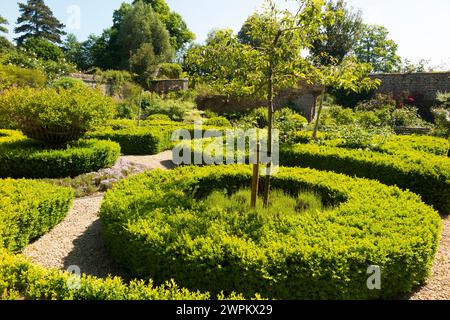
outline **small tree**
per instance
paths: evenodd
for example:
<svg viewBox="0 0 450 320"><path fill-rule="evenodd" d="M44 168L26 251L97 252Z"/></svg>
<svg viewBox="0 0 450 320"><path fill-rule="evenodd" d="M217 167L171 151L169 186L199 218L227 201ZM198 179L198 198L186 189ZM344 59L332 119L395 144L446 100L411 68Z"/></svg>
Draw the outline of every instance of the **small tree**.
<svg viewBox="0 0 450 320"><path fill-rule="evenodd" d="M50 8L45 4L43 0L28 0L26 4L22 3L19 3L19 10L21 14L17 21L18 27L15 28L15 33L22 34L21 36L15 39L20 47L28 38L42 38L54 43L59 44L62 42L61 37L66 34L63 30L65 27L53 14Z"/></svg>
<svg viewBox="0 0 450 320"><path fill-rule="evenodd" d="M214 36L209 38L205 46L193 48L187 55L185 62L188 71L197 81L202 80L209 83L222 92L232 92L237 89L240 94L253 94L264 98L267 102L269 123L268 128L268 158L272 157L275 98L281 90L294 87L300 83L326 85L332 82L355 86L362 82L371 82L369 78L360 79L361 74L354 59L346 60L346 64L341 68L337 66L316 66L311 58L304 53L312 46L314 41L322 37L320 31L323 25L332 22L334 15L322 0L297 0L298 7L295 13L285 10L278 9L273 0L267 0L262 11L252 16L247 22L244 30L238 38L230 32L216 32ZM265 184L264 205L268 207L270 190L272 166L272 161L268 160ZM354 63L354 67L345 70Z"/></svg>

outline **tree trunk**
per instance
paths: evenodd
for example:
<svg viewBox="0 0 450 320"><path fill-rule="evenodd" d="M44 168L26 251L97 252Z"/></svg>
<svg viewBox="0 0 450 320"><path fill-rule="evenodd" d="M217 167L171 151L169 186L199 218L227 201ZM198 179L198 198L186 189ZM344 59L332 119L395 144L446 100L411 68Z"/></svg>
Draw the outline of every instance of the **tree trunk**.
<svg viewBox="0 0 450 320"><path fill-rule="evenodd" d="M324 93L322 93L320 97L319 110L318 108L317 115L314 130L312 138L315 140L317 139L317 135L319 127L321 112L322 112L324 96Z"/></svg>
<svg viewBox="0 0 450 320"><path fill-rule="evenodd" d="M267 169L266 176L264 194L264 207L267 208L269 207L270 198L269 200L270 191L272 160L272 149L273 129L273 125L274 121L273 117L274 113L274 103L273 74L273 70L270 66L269 77L269 85L268 106L269 110L268 111L269 118L268 137L268 155L269 161L267 165Z"/></svg>

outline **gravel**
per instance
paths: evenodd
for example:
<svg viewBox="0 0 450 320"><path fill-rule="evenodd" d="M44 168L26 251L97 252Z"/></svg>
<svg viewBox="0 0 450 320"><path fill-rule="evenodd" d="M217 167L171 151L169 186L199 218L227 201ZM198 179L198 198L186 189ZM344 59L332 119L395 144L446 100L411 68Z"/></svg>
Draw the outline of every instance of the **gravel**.
<svg viewBox="0 0 450 320"><path fill-rule="evenodd" d="M103 192L92 196L75 199L73 206L66 218L50 232L25 248L23 254L36 264L46 268L54 268L62 270L74 269L74 265L84 274L100 277L119 276L127 280L131 278L130 274L116 264L109 254L102 237L101 224L98 215L103 197ZM132 175L148 170L173 168L174 166L171 160L172 152L166 152L154 156L145 156L121 157L113 168L102 170L103 174L115 174L115 181L123 177L123 171L132 169ZM108 182L113 183L110 179Z"/></svg>
<svg viewBox="0 0 450 320"><path fill-rule="evenodd" d="M431 276L425 285L420 288L408 298L412 300L450 300L450 216L443 216L444 230L443 228L442 237L439 250L433 266Z"/></svg>

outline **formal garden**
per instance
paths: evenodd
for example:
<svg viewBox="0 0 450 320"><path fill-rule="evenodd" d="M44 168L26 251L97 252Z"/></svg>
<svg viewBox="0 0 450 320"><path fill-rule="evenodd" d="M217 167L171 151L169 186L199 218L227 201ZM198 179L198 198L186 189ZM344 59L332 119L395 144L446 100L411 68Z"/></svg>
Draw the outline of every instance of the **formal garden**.
<svg viewBox="0 0 450 320"><path fill-rule="evenodd" d="M0 35L0 300L235 300L254 299L297 300L450 299L450 220L450 92L438 92L433 101L425 101L410 93L380 94L377 72L420 72L422 67L406 63L400 57L363 50L368 37L384 35L384 48L394 47L384 27L369 26L342 1L297 0L295 13L281 8L270 0L246 21L238 35L230 30L213 30L204 44L192 44L194 36L180 15L170 10L164 1L136 1L121 6L114 14L113 27L81 43L72 35L66 36L62 26L42 0L31 0L19 4L20 14L15 33L21 35L14 44ZM287 90L296 93L314 88L313 103L306 108L280 98ZM156 91L154 84L189 79L189 87ZM228 108L205 108L201 101L219 98L237 103ZM89 76L96 84L80 80L79 72ZM0 15L0 32L6 31L6 21ZM32 12L44 17L42 21L31 20Z"/></svg>

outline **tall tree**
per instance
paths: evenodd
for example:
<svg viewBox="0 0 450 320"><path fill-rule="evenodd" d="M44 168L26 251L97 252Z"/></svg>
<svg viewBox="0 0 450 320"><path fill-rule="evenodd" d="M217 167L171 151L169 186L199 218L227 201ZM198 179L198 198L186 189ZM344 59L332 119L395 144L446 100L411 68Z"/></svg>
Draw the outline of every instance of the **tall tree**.
<svg viewBox="0 0 450 320"><path fill-rule="evenodd" d="M373 71L378 73L383 72L392 72L399 67L401 60L397 54L398 46L393 40L388 37L389 33L386 27L374 25L364 25L361 37L355 49L355 53L357 57L361 62L370 63L373 67Z"/></svg>
<svg viewBox="0 0 450 320"><path fill-rule="evenodd" d="M172 45L175 49L177 51L183 48L187 44L195 39L195 35L188 28L186 23L183 19L181 15L173 11L171 11L165 0L144 0L144 2L151 5L153 9L158 15L161 20L164 24L170 35L170 40ZM135 0L136 2L141 0Z"/></svg>
<svg viewBox="0 0 450 320"><path fill-rule="evenodd" d="M15 28L15 33L22 34L22 35L15 39L19 46L23 44L27 39L34 38L43 38L53 43L60 44L62 43L61 36L66 34L63 30L65 27L53 14L50 8L45 4L43 0L27 0L27 4L19 3L20 16L17 20L18 27Z"/></svg>
<svg viewBox="0 0 450 320"><path fill-rule="evenodd" d="M335 2L332 0L327 3L327 5L334 15L333 22L324 25L320 32L322 36L315 40L310 51L313 56L319 63L327 65L335 63L340 63L356 48L363 28L362 15L361 11L355 11L351 8L349 8L344 0L338 0Z"/></svg>
<svg viewBox="0 0 450 320"><path fill-rule="evenodd" d="M137 1L129 12L123 17L117 39L119 49L118 53L121 58L120 67L126 69L130 69L130 59L144 44L148 53L150 45L153 49L153 55L149 56L156 64L157 60L159 63L169 61L174 58L174 51L170 43L169 35L164 25L154 11L151 6L141 1Z"/></svg>

